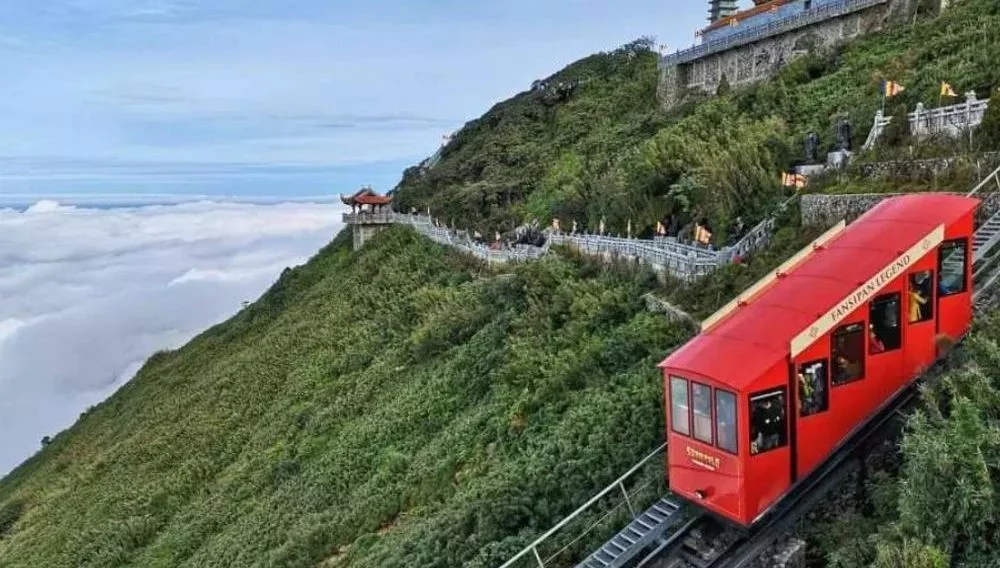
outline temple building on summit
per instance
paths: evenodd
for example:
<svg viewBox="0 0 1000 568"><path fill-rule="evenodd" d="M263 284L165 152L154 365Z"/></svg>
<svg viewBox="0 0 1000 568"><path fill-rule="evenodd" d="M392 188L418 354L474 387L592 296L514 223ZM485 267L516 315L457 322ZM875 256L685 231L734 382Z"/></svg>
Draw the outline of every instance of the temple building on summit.
<svg viewBox="0 0 1000 568"><path fill-rule="evenodd" d="M731 16L737 12L739 7L739 0L710 0L709 5L709 22L713 23L723 18Z"/></svg>
<svg viewBox="0 0 1000 568"><path fill-rule="evenodd" d="M751 0L708 0L708 26L694 33L698 44L661 56L658 96L663 106L669 108L679 103L686 92L716 93L721 84L739 87L767 79L797 57L881 29L890 22L909 22L916 3L909 0ZM948 0L926 0L941 9L948 5Z"/></svg>

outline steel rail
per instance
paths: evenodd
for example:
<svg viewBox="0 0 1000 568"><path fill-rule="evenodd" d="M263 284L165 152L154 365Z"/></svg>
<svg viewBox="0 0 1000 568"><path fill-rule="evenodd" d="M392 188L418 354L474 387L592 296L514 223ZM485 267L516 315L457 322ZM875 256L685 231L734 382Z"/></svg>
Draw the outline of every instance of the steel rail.
<svg viewBox="0 0 1000 568"><path fill-rule="evenodd" d="M991 181L996 183L998 190L1000 190L1000 167L999 167L982 179L980 183L967 193L966 197L973 197Z"/></svg>
<svg viewBox="0 0 1000 568"><path fill-rule="evenodd" d="M531 553L540 561L540 566L544 566L537 552L537 547L543 543L550 537L587 510L599 500L615 490L622 490L624 482L666 448L666 441L647 455L647 456L589 500L542 535L501 566L500 568L509 568L517 561Z"/></svg>

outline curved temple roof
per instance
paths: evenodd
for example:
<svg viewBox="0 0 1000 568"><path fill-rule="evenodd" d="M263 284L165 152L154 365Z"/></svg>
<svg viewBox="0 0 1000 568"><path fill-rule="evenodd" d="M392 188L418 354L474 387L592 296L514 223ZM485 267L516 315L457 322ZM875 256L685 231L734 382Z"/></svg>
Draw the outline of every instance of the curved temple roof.
<svg viewBox="0 0 1000 568"><path fill-rule="evenodd" d="M348 197L340 196L341 201L345 204L350 206L363 205L387 205L392 202L392 197L379 195L373 189L365 187Z"/></svg>
<svg viewBox="0 0 1000 568"><path fill-rule="evenodd" d="M893 268L898 262L911 263L933 250L943 237L943 229L977 207L978 199L943 194L916 194L886 199L814 250L806 253L794 266L786 267L757 291L751 291L743 301L730 306L727 313L708 319L702 332L663 361L659 366L703 375L740 389L788 357L790 350L801 350L878 291L893 278Z"/></svg>
<svg viewBox="0 0 1000 568"><path fill-rule="evenodd" d="M735 22L739 22L770 10L775 9L783 5L793 2L795 0L755 0L755 6L749 9L740 11L730 16L725 16L720 18L701 30L702 33L729 25L731 25Z"/></svg>

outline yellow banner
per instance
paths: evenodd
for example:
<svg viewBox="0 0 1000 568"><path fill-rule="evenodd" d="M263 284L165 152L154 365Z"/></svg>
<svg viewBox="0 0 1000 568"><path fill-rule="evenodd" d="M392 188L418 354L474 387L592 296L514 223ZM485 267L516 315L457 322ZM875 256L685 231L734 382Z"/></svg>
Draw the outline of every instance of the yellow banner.
<svg viewBox="0 0 1000 568"><path fill-rule="evenodd" d="M919 242L897 258L821 317L813 325L792 339L790 346L791 357L795 357L840 323L848 316L865 303L889 283L941 243L944 239L944 225L939 225Z"/></svg>

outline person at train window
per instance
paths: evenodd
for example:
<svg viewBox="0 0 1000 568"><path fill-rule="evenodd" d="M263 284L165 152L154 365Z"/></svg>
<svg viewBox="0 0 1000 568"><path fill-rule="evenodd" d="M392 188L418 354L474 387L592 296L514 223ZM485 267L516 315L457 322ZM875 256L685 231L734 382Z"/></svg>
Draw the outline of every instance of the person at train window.
<svg viewBox="0 0 1000 568"><path fill-rule="evenodd" d="M909 294L909 322L912 323L922 321L922 306L928 303L928 299L917 289L911 287Z"/></svg>
<svg viewBox="0 0 1000 568"><path fill-rule="evenodd" d="M928 270L911 275L908 297L908 321L911 323L923 322L932 319L933 311L933 304L929 301L932 296L932 290L933 272Z"/></svg>
<svg viewBox="0 0 1000 568"><path fill-rule="evenodd" d="M751 454L758 454L785 445L785 421L782 394L771 394L762 399L753 401L753 408L751 418Z"/></svg>
<svg viewBox="0 0 1000 568"><path fill-rule="evenodd" d="M815 391L813 387L812 380L806 378L805 374L799 372L798 377L800 388L800 415L807 416L814 413L814 405L812 399Z"/></svg>
<svg viewBox="0 0 1000 568"><path fill-rule="evenodd" d="M901 305L901 293L891 292L877 297L869 303L869 326L868 341L870 354L876 354L895 350L901 347L902 334L899 325Z"/></svg>
<svg viewBox="0 0 1000 568"><path fill-rule="evenodd" d="M879 338L874 325L870 325L870 334L869 339L870 353L875 354L881 353L885 352L885 345Z"/></svg>
<svg viewBox="0 0 1000 568"><path fill-rule="evenodd" d="M827 374L825 361L818 361L802 364L798 377L800 388L799 406L800 416L805 417L828 410L828 402L826 382Z"/></svg>
<svg viewBox="0 0 1000 568"><path fill-rule="evenodd" d="M856 361L851 361L843 355L835 357L836 364L834 376L834 383L844 383L860 377L860 364Z"/></svg>

